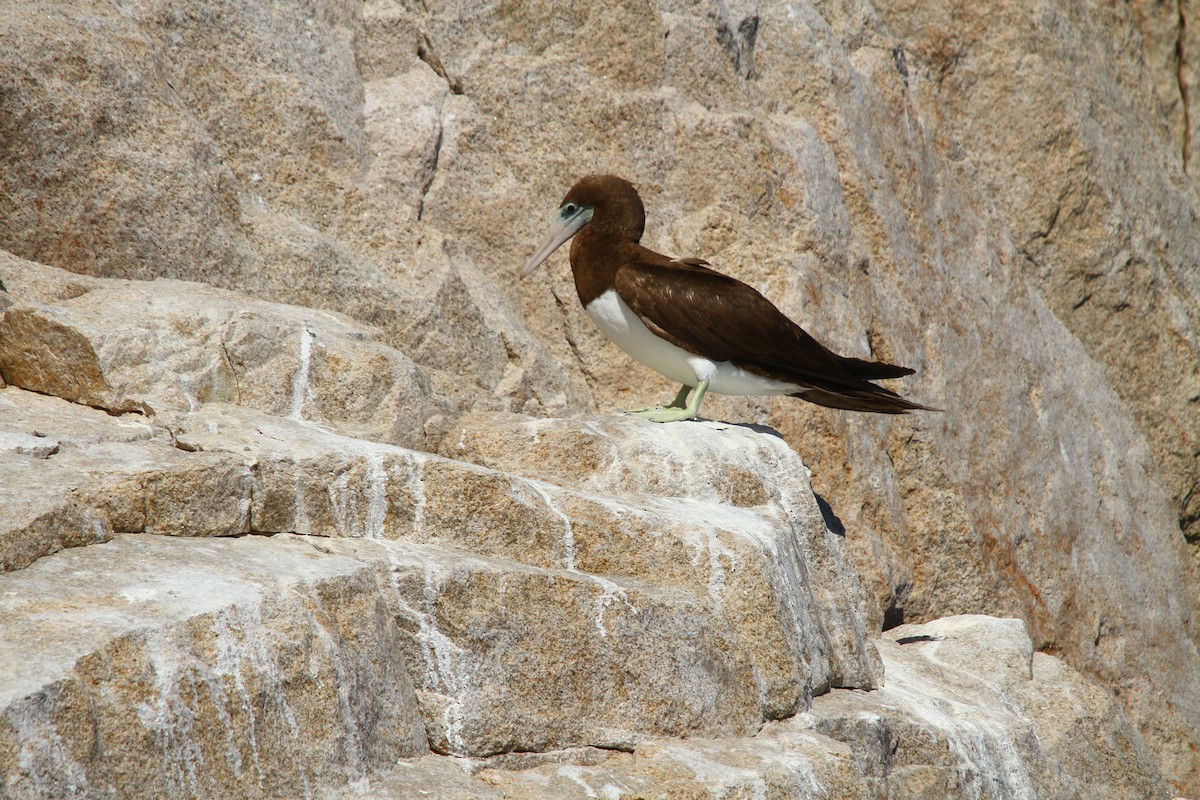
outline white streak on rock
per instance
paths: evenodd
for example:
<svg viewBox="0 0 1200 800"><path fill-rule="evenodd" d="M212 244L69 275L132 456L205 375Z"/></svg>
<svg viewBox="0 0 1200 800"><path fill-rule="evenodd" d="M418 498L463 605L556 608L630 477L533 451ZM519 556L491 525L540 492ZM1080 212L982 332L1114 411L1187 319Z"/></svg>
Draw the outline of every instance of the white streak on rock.
<svg viewBox="0 0 1200 800"><path fill-rule="evenodd" d="M194 684L195 676L191 669L191 659L172 641L170 631L160 628L150 628L145 633L145 649L153 674L153 688L150 698L139 705L137 712L141 722L152 733L163 764L162 773L174 788L173 794L196 794L198 790L197 772L204 770L204 756L195 734L195 715L180 695L179 688L185 683Z"/></svg>
<svg viewBox="0 0 1200 800"><path fill-rule="evenodd" d="M348 752L349 762L353 764L364 763L364 751L360 727L355 716L350 695L352 684L341 655L342 649L330 633L315 616L309 616L309 626L311 631L329 657L334 673L334 685L338 701L338 709L342 718L344 734L340 740ZM325 612L319 592L307 592L307 598L317 611Z"/></svg>
<svg viewBox="0 0 1200 800"><path fill-rule="evenodd" d="M407 486L412 497L413 532L418 534L423 530L426 501L423 479L424 459L419 453L411 452L407 457L410 469Z"/></svg>
<svg viewBox="0 0 1200 800"><path fill-rule="evenodd" d="M306 503L307 491L302 479L303 472L299 469L293 468L292 472L293 484L293 494L292 527L296 533L305 534L310 534L314 533Z"/></svg>
<svg viewBox="0 0 1200 800"><path fill-rule="evenodd" d="M634 615L638 614L638 609L629 602L626 592L617 584L607 579L597 575L585 573L587 577L601 587L602 593L596 601L596 610L595 625L601 636L606 638L608 634L604 621L604 613L607 608L621 601Z"/></svg>
<svg viewBox="0 0 1200 800"><path fill-rule="evenodd" d="M289 416L294 419L299 420L303 419L303 407L309 391L309 378L311 359L311 346L313 335L306 326L300 330L299 355L299 363L297 370L293 373L291 406Z"/></svg>
<svg viewBox="0 0 1200 800"><path fill-rule="evenodd" d="M377 449L366 449L361 461L353 462L355 468L347 469L332 482L327 490L335 523L340 535L351 538L383 539L386 527L388 503L387 498L388 479L384 452Z"/></svg>
<svg viewBox="0 0 1200 800"><path fill-rule="evenodd" d="M535 492L552 512L562 520L563 527L564 557L565 568L570 571L576 571L576 546L571 518L558 507L545 487L540 482L528 480L521 481Z"/></svg>
<svg viewBox="0 0 1200 800"><path fill-rule="evenodd" d="M387 512L387 474L384 463L383 452L370 452L367 461L367 483L365 490L367 497L367 504L364 534L365 538L382 539L384 535Z"/></svg>
<svg viewBox="0 0 1200 800"><path fill-rule="evenodd" d="M430 690L449 699L441 718L450 755L466 755L469 751L462 732L464 723L464 695L467 691L470 678L467 654L448 637L437 629L436 616L436 602L442 590L443 577L434 565L424 568L423 608L417 609L403 600L404 595L396 577L398 570L408 568L396 560L395 554L389 554L391 584L400 609L418 625L416 636L425 666L424 685Z"/></svg>
<svg viewBox="0 0 1200 800"><path fill-rule="evenodd" d="M213 631L216 636L216 663L213 670L215 676L225 675L232 677L235 691L242 710L248 720L249 734L254 765L259 786L263 785L261 764L258 751L256 725L253 702L243 680L240 655L236 644L245 634L245 628L241 626L235 608L215 613L213 621ZM221 721L225 728L227 759L232 766L235 777L240 778L242 774L243 760L235 739L235 730L230 716L223 703L219 706L221 713Z"/></svg>
<svg viewBox="0 0 1200 800"><path fill-rule="evenodd" d="M583 779L583 775L589 771L582 767L571 764L564 764L559 767L557 771L557 775L567 779L581 787L588 798L598 798L599 796L595 790Z"/></svg>
<svg viewBox="0 0 1200 800"><path fill-rule="evenodd" d="M72 757L69 749L56 729L50 715L53 707L53 695L43 693L32 696L19 706L10 706L4 718L5 722L13 726L19 744L18 765L20 774L31 777L36 796L83 796L88 786L87 773Z"/></svg>
<svg viewBox="0 0 1200 800"><path fill-rule="evenodd" d="M698 750L674 743L664 745L662 751L680 764L691 770L695 779L706 786L714 797L724 797L729 790L744 790L748 786L753 793L751 797L764 800L767 796L767 787L761 775L757 770L735 767L728 764L709 760Z"/></svg>

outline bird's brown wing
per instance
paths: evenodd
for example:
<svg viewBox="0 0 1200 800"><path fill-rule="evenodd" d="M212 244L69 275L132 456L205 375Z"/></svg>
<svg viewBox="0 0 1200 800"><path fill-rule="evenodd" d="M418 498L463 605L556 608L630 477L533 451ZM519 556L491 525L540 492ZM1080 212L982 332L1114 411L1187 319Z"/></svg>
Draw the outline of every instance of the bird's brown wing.
<svg viewBox="0 0 1200 800"><path fill-rule="evenodd" d="M854 408L871 396L887 406L903 403L896 411L918 406L901 400L898 395L861 378L855 365L881 373L872 377L890 377L912 373L910 369L840 357L820 344L752 287L700 264L671 260L640 247L639 257L626 262L615 275L615 288L622 299L654 334L688 351L718 361L729 361L749 371L821 391L812 398L843 399ZM836 403L820 401L824 406ZM892 408L868 409L888 411Z"/></svg>

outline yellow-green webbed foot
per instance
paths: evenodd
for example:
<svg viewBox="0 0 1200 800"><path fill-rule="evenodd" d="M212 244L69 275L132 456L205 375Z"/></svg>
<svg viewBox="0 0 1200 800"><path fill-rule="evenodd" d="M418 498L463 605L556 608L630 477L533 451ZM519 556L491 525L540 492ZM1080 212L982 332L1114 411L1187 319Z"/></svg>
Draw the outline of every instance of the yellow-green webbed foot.
<svg viewBox="0 0 1200 800"><path fill-rule="evenodd" d="M628 412L629 414L660 423L691 420L696 418L703 397L708 387L708 381L704 380L699 382L695 389L695 393L689 403L687 399L692 387L683 386L672 403L667 406Z"/></svg>
<svg viewBox="0 0 1200 800"><path fill-rule="evenodd" d="M683 385L672 402L664 406L658 406L622 412L623 413L642 416L650 412L655 412L667 409L681 409L686 407L688 395L692 390L692 386Z"/></svg>

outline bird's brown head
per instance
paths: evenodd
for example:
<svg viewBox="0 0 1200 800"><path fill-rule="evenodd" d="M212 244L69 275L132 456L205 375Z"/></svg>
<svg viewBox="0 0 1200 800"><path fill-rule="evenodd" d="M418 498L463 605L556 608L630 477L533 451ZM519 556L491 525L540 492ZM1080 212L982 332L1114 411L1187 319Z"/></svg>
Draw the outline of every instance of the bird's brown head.
<svg viewBox="0 0 1200 800"><path fill-rule="evenodd" d="M562 201L545 238L528 261L519 277L524 278L541 264L558 248L586 226L597 232L634 242L639 242L644 229L645 213L641 199L633 185L621 177L606 174L587 176L579 180L568 192Z"/></svg>

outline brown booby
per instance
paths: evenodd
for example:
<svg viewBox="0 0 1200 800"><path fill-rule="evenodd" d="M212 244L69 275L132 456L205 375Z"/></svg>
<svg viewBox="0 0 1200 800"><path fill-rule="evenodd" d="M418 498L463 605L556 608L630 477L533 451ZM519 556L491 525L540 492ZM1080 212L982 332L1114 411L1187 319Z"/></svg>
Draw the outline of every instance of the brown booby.
<svg viewBox="0 0 1200 800"><path fill-rule="evenodd" d="M629 412L659 422L695 419L705 392L738 395L788 395L828 407L893 414L929 409L869 381L913 374L910 368L840 356L823 346L752 287L716 271L701 259L673 259L639 245L646 217L643 204L633 184L615 175L590 175L578 181L564 197L546 237L522 269L523 279L571 237L570 260L579 301L599 329L634 359L683 386L669 406Z"/></svg>

